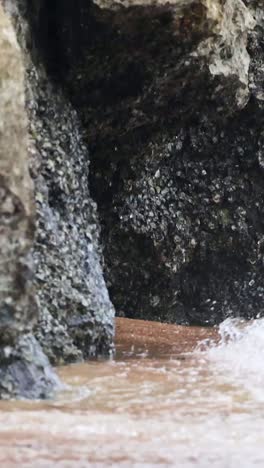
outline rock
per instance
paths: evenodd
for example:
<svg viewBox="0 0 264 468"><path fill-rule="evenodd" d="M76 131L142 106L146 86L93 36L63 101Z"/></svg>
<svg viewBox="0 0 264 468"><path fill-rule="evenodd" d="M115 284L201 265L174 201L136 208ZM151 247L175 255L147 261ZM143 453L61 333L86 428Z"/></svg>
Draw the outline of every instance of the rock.
<svg viewBox="0 0 264 468"><path fill-rule="evenodd" d="M230 316L256 317L263 314L264 277L263 264L263 98L263 41L264 27L262 2L224 1L140 2L111 2L107 0L88 6L81 2L81 27L73 26L72 40L65 33L70 16L57 21L63 60L63 76L55 69L53 75L62 77L67 91L87 131L86 138L91 148L91 193L98 203L103 233L106 278L111 297L120 315L189 324L215 324Z"/></svg>
<svg viewBox="0 0 264 468"><path fill-rule="evenodd" d="M83 141L79 122L75 112L65 101L61 92L55 89L44 76L35 76L32 69L28 75L28 86L30 86L30 124L33 146L33 166L37 163L35 182L36 187L38 223L34 254L36 269L35 283L42 312L37 330L37 336L52 362L72 362L78 359L99 355L109 355L112 351L114 309L109 299L102 273L99 242L99 228L95 205L91 198L88 187L89 167L89 156L87 148ZM34 142L34 133L38 138Z"/></svg>
<svg viewBox="0 0 264 468"><path fill-rule="evenodd" d="M27 1L16 2L12 0L6 3L15 23L19 39L25 54L26 69L27 105L29 122L31 165L31 173L34 180L37 210L37 229L33 255L35 266L35 274L34 281L41 315L35 328L35 334L43 349L53 364L60 364L98 355L110 356L113 350L114 309L109 299L102 272L99 238L100 231L95 204L90 195L88 183L89 171L89 153L82 136L82 128L75 111L63 94L59 80L54 82L48 74L53 65L53 49L57 51L56 44L50 44L50 35L45 33L48 24L52 29L52 8L49 2L36 2L34 8L28 9Z"/></svg>
<svg viewBox="0 0 264 468"><path fill-rule="evenodd" d="M72 362L92 356L111 355L113 351L114 311L103 276L104 269L111 297L120 315L188 324L216 324L228 316L254 317L263 314L264 276L263 178L264 156L263 110L264 22L262 1L222 0L121 1L53 0L4 0L5 7L11 15L23 54L24 70L13 29L1 9L0 48L9 52L0 55L1 142L0 147L1 207L0 264L2 317L0 321L0 396L46 396L58 382L49 368L48 357L53 364ZM29 140L24 106L23 73L25 77ZM101 236L95 201L98 205L102 232ZM28 151L30 155L30 179L28 171ZM34 218L34 197L36 208L36 222ZM103 245L105 264L102 255L101 238Z"/></svg>
<svg viewBox="0 0 264 468"><path fill-rule="evenodd" d="M48 359L43 352L38 342L32 334L22 334L17 341L15 346L11 348L7 346L0 350L0 399L20 398L27 399L51 398L54 394L54 390L58 391L63 388L61 383L51 367Z"/></svg>
<svg viewBox="0 0 264 468"><path fill-rule="evenodd" d="M63 94L60 84L53 81L48 74L48 66L40 38L35 36L37 29L42 30L42 14L45 9L44 2L37 2L29 11L27 1L6 0L3 5L12 18L19 42L23 50L23 61L14 30L2 7L0 11L0 78L0 102L1 106L0 123L1 232L0 237L1 258L0 273L1 280L0 353L0 398L12 397L35 398L51 396L53 390L59 388L59 382L50 366L48 357L53 364L71 362L92 356L104 355L109 356L113 352L114 312L103 278L99 240L99 228L95 204L91 198L88 185L89 165L89 154L82 136L82 129L76 113ZM30 157L30 176L29 171L29 153Z"/></svg>
<svg viewBox="0 0 264 468"><path fill-rule="evenodd" d="M0 39L1 55L0 107L1 109L0 122L1 140L0 153L1 205L1 260L0 264L1 284L1 306L3 319L0 324L1 332L1 340L11 340L15 341L20 332L27 325L30 331L35 314L34 305L32 301L30 287L30 265L28 257L28 253L32 243L34 232L33 218L34 212L32 200L33 187L28 170L27 137L27 121L24 106L24 73L21 55L14 32L9 20L1 7L1 35Z"/></svg>
<svg viewBox="0 0 264 468"><path fill-rule="evenodd" d="M27 132L27 119L24 104L24 72L21 53L16 38L14 30L9 19L0 3L0 184L0 383L0 397L14 396L19 397L47 397L56 386L58 382L47 360L32 335L32 328L37 319L37 312L32 285L32 264L30 252L33 243L34 231L34 220L33 187L28 171Z"/></svg>

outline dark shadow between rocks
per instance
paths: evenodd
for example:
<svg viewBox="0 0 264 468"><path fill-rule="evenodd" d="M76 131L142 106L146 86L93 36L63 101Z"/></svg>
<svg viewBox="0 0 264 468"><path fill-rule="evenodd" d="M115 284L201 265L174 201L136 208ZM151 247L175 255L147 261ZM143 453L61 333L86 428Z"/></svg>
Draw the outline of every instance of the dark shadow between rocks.
<svg viewBox="0 0 264 468"><path fill-rule="evenodd" d="M191 324L216 324L228 316L252 317L262 313L262 299L264 294L263 265L261 250L263 239L262 210L263 194L260 160L263 151L260 138L264 115L254 93L242 110L237 104L240 82L236 73L213 75L209 66L213 51L205 55L196 53L202 41L217 41L216 33L203 5L196 1L191 2L179 12L171 4L123 6L119 4L99 5L79 0L73 7L73 2L58 0L41 6L39 38L50 76L64 85L64 91L78 112L91 153L90 176L91 193L98 206L102 231L105 263L105 275L112 301L122 316ZM251 34L248 45L251 61L249 73L251 89L259 75L257 68L264 54L260 35ZM220 56L228 63L235 51L220 43ZM44 21L47 14L51 15L51 22Z"/></svg>

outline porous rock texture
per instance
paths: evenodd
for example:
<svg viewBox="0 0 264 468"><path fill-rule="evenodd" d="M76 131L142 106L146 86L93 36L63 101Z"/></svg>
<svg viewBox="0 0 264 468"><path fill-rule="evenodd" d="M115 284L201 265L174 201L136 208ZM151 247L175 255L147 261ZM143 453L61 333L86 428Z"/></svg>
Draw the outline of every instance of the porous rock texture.
<svg viewBox="0 0 264 468"><path fill-rule="evenodd" d="M32 245L34 232L33 186L28 172L27 131L27 119L24 104L24 72L21 53L16 38L14 30L9 19L0 3L0 398L15 397L41 397L49 395L58 382L46 357L32 334L32 327L37 318L37 310L32 289L32 267L29 252Z"/></svg>
<svg viewBox="0 0 264 468"><path fill-rule="evenodd" d="M110 356L113 350L114 311L103 279L99 241L99 229L95 204L91 198L88 185L89 163L88 149L82 138L82 130L76 112L64 97L60 82L51 76L53 49L57 51L56 33L49 30L56 7L56 3L41 1L36 2L11 0L6 2L6 7L11 14L16 27L19 40L25 54L27 107L29 122L31 165L31 175L34 182L37 211L37 232L34 245L33 256L35 267L34 283L39 306L39 319L35 329L35 335L52 364L60 364L98 355ZM63 4L60 12L63 17ZM58 64L62 59L58 56Z"/></svg>
<svg viewBox="0 0 264 468"><path fill-rule="evenodd" d="M87 147L82 137L82 130L76 112L64 96L60 82L53 80L49 73L51 43L43 28L47 18L46 2L32 2L25 0L4 0L0 5L0 220L0 398L16 397L35 398L51 396L54 390L60 388L60 383L50 365L76 361L92 356L109 356L113 353L114 312L102 274L102 261L99 239L100 232L96 212L96 207L90 196L88 184L89 158Z"/></svg>
<svg viewBox="0 0 264 468"><path fill-rule="evenodd" d="M5 34L6 26L1 28L1 53L7 39L15 59L1 68L5 55L0 57L0 84L1 118L8 89L12 110L4 110L5 119L1 119L0 165L1 185L1 262L0 379L4 394L31 396L45 395L56 384L47 357L54 363L71 362L94 355L109 355L113 351L114 311L102 273L103 267L111 299L120 315L188 324L216 324L228 316L254 317L263 313L264 277L263 171L264 163L263 103L264 99L264 31L263 0L126 0L122 1L98 0L2 0L12 19L23 54L24 67L12 27L1 9L1 17L8 22L8 41ZM22 83L24 73L28 118L29 140L27 145ZM32 185L28 172L28 154L30 154L30 175L34 182L36 217L34 222L32 202ZM101 239L95 204L93 200L97 201L101 227ZM100 241L103 246L105 264L103 263ZM12 74L12 65L19 67Z"/></svg>
<svg viewBox="0 0 264 468"><path fill-rule="evenodd" d="M112 2L98 0L97 4L87 6L87 2L81 2L79 28L67 41L64 31L71 15L65 18L59 34L64 58L63 79L69 96L83 123L91 150L91 190L99 208L106 266L105 271L111 298L120 315L188 324L215 324L230 316L255 317L264 313L264 274L263 173L264 167L263 130L264 40L263 1L221 0L200 0L159 2L139 1Z"/></svg>

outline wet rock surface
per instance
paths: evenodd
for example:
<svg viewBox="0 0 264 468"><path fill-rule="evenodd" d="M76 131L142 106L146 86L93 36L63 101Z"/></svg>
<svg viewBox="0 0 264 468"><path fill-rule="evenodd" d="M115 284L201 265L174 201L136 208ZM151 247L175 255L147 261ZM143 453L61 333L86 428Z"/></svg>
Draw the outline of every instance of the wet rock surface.
<svg viewBox="0 0 264 468"><path fill-rule="evenodd" d="M99 238L100 233L95 204L91 198L88 185L89 157L87 146L83 140L81 125L76 113L63 94L60 83L49 76L49 58L51 44L43 28L43 11L45 23L47 10L44 2L35 2L5 0L0 9L0 102L1 106L0 121L0 248L1 252L0 273L0 398L43 398L51 396L53 391L58 388L59 382L50 365L81 360L90 356L111 355L113 350L114 312L102 274L102 260Z"/></svg>
<svg viewBox="0 0 264 468"><path fill-rule="evenodd" d="M112 350L114 308L111 304L103 278L99 242L99 228L95 204L91 198L88 185L89 165L89 155L87 147L83 140L81 126L75 111L65 98L58 81L54 82L49 75L52 50L57 48L56 37L49 37L48 22L53 10L50 4L48 10L45 2L38 2L32 9L29 2L12 2L8 4L17 28L19 40L25 51L26 68L27 106L29 122L31 165L31 174L34 182L37 218L37 225L33 256L35 267L34 281L40 312L40 317L34 333L53 364L71 362L92 356L111 354Z"/></svg>
<svg viewBox="0 0 264 468"><path fill-rule="evenodd" d="M99 0L95 2L62 0L50 1L4 0L5 8L11 15L20 45L24 53L24 67L11 24L2 26L1 51L9 43L11 55L2 54L0 60L1 140L0 147L1 263L0 267L1 285L0 355L1 395L43 396L58 384L49 367L47 356L53 364L78 361L91 356L109 355L113 352L114 305L120 315L185 324L216 324L229 315L250 318L263 314L264 278L263 172L264 30L263 2L235 0L173 0L169 2ZM27 119L25 114L23 79L25 74ZM33 190L35 190L36 221L34 215ZM28 169L28 152L30 156L30 176Z"/></svg>
<svg viewBox="0 0 264 468"><path fill-rule="evenodd" d="M0 4L0 160L0 398L15 397L48 397L57 385L58 381L51 369L50 365L32 334L32 328L37 319L37 309L32 286L32 264L30 252L33 243L34 225L33 188L28 169L29 163L27 149L27 120L24 104L24 71L22 61L22 55L10 20Z"/></svg>
<svg viewBox="0 0 264 468"><path fill-rule="evenodd" d="M121 315L188 324L215 324L230 316L253 317L263 313L263 154L263 23L262 2L219 1L161 3L135 2L116 3L102 2L81 8L81 27L65 52L65 83L70 97L84 124L91 149L91 189L99 207L103 236L106 278L112 300ZM80 56L70 59L79 41Z"/></svg>
<svg viewBox="0 0 264 468"><path fill-rule="evenodd" d="M41 316L35 333L53 363L74 361L78 359L98 355L108 355L112 348L114 310L109 298L102 273L99 243L99 228L95 205L91 198L88 187L89 160L87 147L82 140L78 119L75 112L65 100L59 90L54 88L44 79L35 81L31 71L28 80L31 87L34 82L33 99L30 103L30 130L32 136L37 135L37 140L32 149L34 178L35 182L38 220L34 256L36 268L35 283L40 304Z"/></svg>
<svg viewBox="0 0 264 468"><path fill-rule="evenodd" d="M63 388L62 384L52 368L48 359L35 337L31 334L22 334L18 339L14 347L6 347L0 351L0 393L1 399L10 399L10 397L20 399L45 399L54 397L55 392Z"/></svg>

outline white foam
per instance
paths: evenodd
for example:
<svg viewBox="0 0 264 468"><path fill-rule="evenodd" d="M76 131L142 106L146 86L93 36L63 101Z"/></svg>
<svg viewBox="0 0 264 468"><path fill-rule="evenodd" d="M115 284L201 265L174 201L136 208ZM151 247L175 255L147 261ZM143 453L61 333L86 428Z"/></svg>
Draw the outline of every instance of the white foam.
<svg viewBox="0 0 264 468"><path fill-rule="evenodd" d="M219 378L223 379L225 383L231 383L239 386L250 392L251 396L258 401L264 401L264 319L258 319L247 323L243 321L235 319L227 319L219 326L220 340L219 344L212 345L212 342L202 354L206 354L210 364L214 368L215 374L219 373Z"/></svg>

